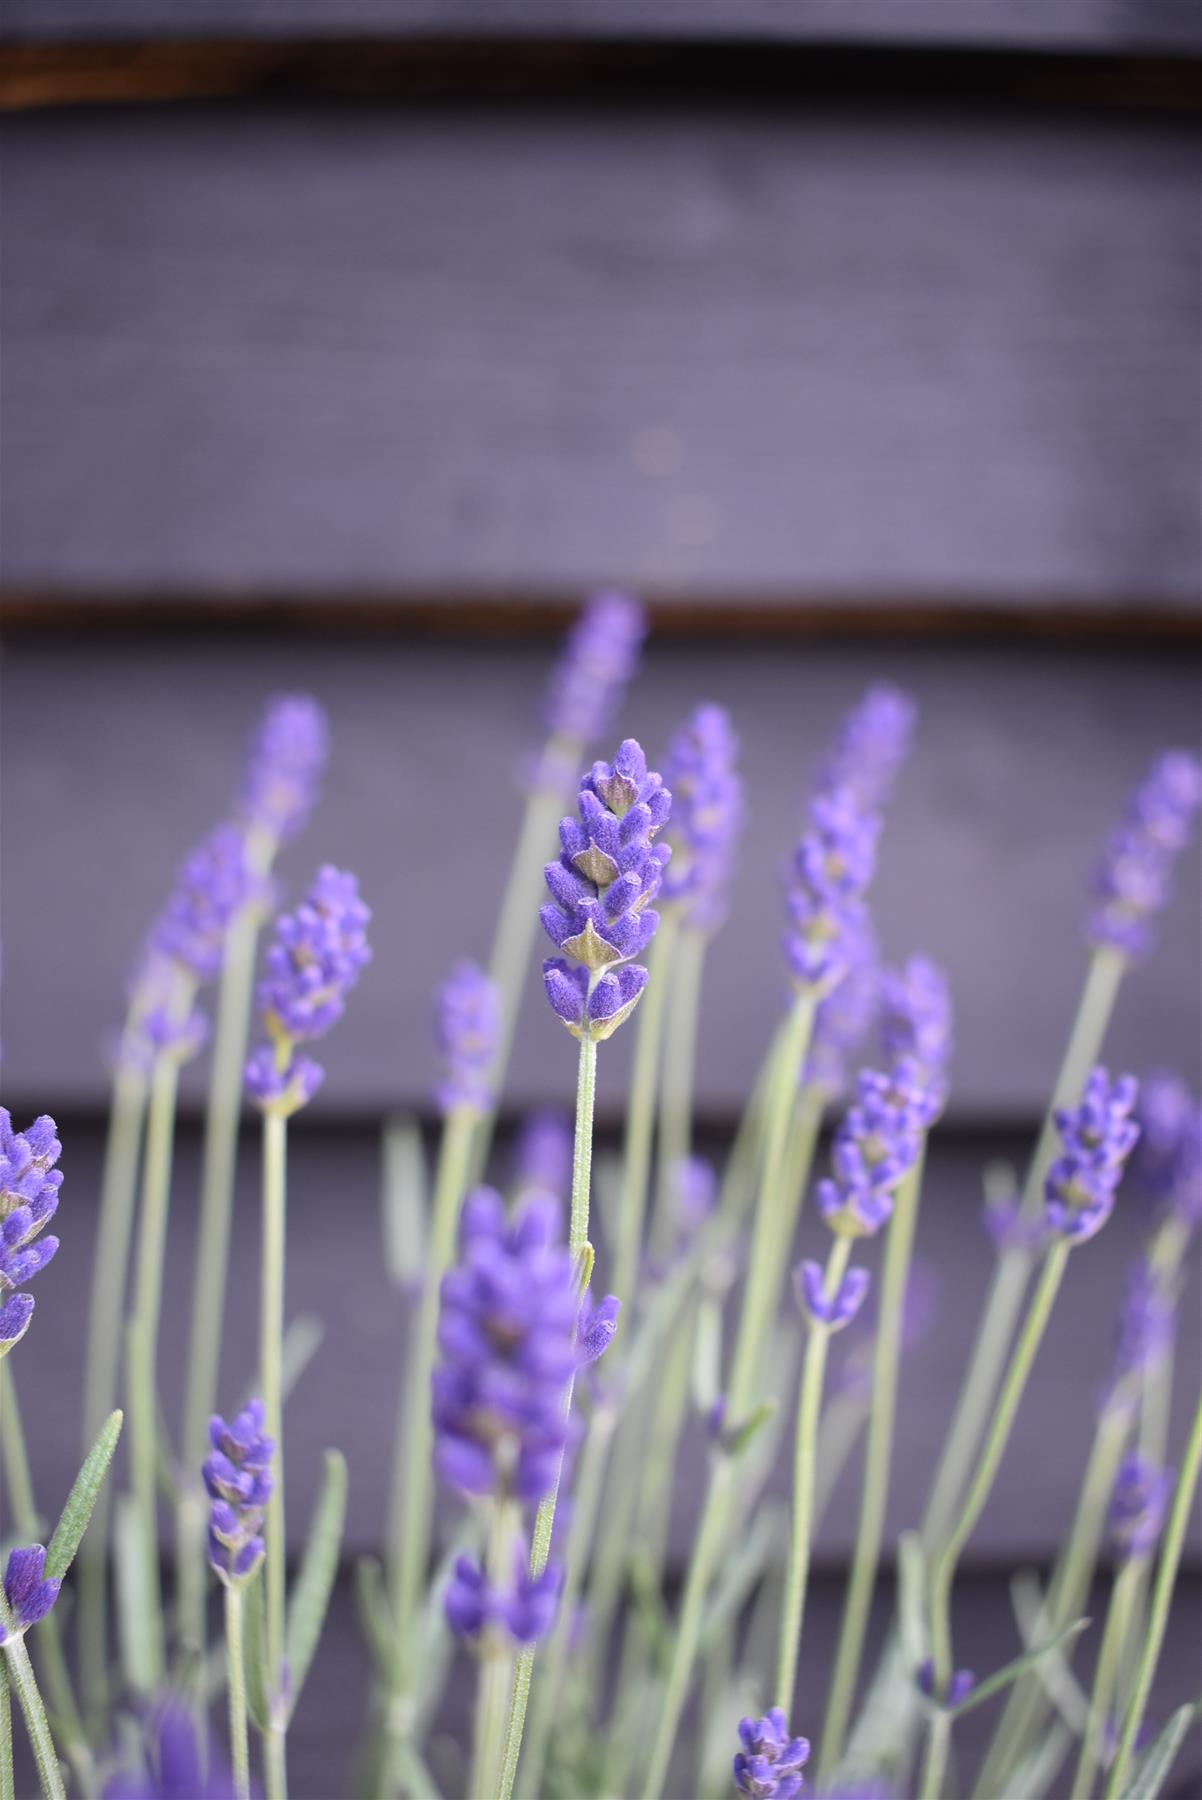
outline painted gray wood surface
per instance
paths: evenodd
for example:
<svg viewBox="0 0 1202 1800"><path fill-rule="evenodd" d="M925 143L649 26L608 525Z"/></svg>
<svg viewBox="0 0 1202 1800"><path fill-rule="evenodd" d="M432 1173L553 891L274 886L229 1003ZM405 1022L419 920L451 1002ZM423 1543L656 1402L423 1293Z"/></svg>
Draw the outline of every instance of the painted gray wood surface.
<svg viewBox="0 0 1202 1800"><path fill-rule="evenodd" d="M354 33L572 37L763 38L772 41L857 41L1057 49L1189 50L1202 42L1197 9L1186 0L855 0L283 0L106 0L102 8L83 0L8 0L2 34L12 37L47 38L72 35L92 39L133 35Z"/></svg>
<svg viewBox="0 0 1202 1800"><path fill-rule="evenodd" d="M465 108L432 111L336 106L26 116L5 121L3 580L129 590L497 587L511 593L620 577L690 592L814 597L919 595L953 607L988 596L1197 607L1199 574L1199 219L1196 133L1179 123L868 113Z"/></svg>
<svg viewBox="0 0 1202 1800"><path fill-rule="evenodd" d="M324 1129L304 1118L290 1134L287 1315L314 1314L326 1325L325 1341L297 1389L286 1420L290 1538L300 1545L325 1447L340 1447L350 1462L347 1554L378 1548L386 1514L392 1435L405 1349L406 1304L386 1278L380 1246L378 1142L374 1131ZM1093 1428L1097 1396L1109 1368L1115 1317L1127 1263L1141 1240L1142 1214L1134 1199L1126 1199L1104 1231L1076 1255L996 1488L971 1546L970 1565L1046 1556L1069 1522ZM938 1309L937 1323L905 1361L889 1536L917 1522L978 1319L993 1257L980 1223L980 1174L985 1161L1000 1152L1022 1163L1032 1136L1001 1133L934 1139L916 1252L933 1273ZM37 1312L17 1367L39 1491L64 1494L74 1474L77 1430L73 1396L78 1395L102 1137L98 1127L61 1118L66 1179L56 1225L63 1247L37 1283ZM158 1369L165 1418L179 1418L190 1303L199 1133L187 1127L178 1142ZM222 1393L232 1405L246 1389L256 1357L259 1148L249 1130L242 1143L233 1261L222 1350ZM1176 1455L1187 1431L1202 1348L1202 1267L1195 1247L1182 1305L1181 1348L1172 1437ZM690 1540L705 1453L698 1431L691 1429L682 1452L683 1474L674 1497L673 1540L678 1549ZM854 1537L855 1472L850 1465L818 1541L821 1559L842 1561ZM604 1292L610 1267L601 1198L594 1213L598 1291ZM799 1234L798 1254L822 1254L830 1235L811 1211ZM773 1492L787 1494L791 1459L784 1442L773 1478ZM832 1353L832 1390L854 1337L847 1333ZM439 1515L448 1528L459 1515L458 1502L445 1493ZM1202 1552L1202 1517L1189 1539L1191 1560ZM856 1256L875 1269L880 1246L873 1244Z"/></svg>
<svg viewBox="0 0 1202 1800"><path fill-rule="evenodd" d="M334 751L321 807L282 865L286 893L295 899L321 860L356 868L373 908L375 957L329 1045L320 1114L375 1116L395 1104L423 1105L435 1082L431 991L458 956L486 957L522 802L515 776L530 745L552 647L215 637L13 640L0 664L4 1083L12 1104L54 1111L104 1105L101 1045L118 1018L125 975L183 851L221 816L240 777L244 739L269 692L309 687L329 710ZM730 919L711 951L699 1054L699 1105L707 1117L732 1118L748 1089L781 1000L779 872L795 840L808 781L839 718L872 679L887 675L915 693L923 712L914 756L900 783L883 841L873 904L887 957L924 949L949 967L959 1013L952 1114L963 1119L1038 1118L1062 1050L1085 964L1079 928L1086 878L1129 789L1161 746L1198 741L1197 669L1187 657L1016 650L653 643L614 733L636 733L655 759L699 698L727 703L741 736L750 815ZM1126 982L1112 1036L1112 1056L1138 1071L1164 1061L1200 1077L1202 857L1196 844L1183 858L1156 954ZM572 1042L549 1013L534 974L522 1014L507 1105L573 1092ZM622 1107L631 1033L621 1032L603 1051L598 1106L610 1118Z"/></svg>

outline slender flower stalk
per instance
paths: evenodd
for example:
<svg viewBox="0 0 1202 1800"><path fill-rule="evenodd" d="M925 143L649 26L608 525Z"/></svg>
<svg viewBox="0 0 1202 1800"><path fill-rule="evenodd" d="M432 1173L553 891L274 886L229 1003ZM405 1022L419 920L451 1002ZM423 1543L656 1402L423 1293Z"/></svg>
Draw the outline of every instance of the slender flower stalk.
<svg viewBox="0 0 1202 1800"><path fill-rule="evenodd" d="M675 956L678 933L678 922L669 912L651 946L648 963L648 990L637 1019L626 1119L614 1269L614 1288L629 1299L635 1295L649 1194L666 1002L670 990L674 990Z"/></svg>
<svg viewBox="0 0 1202 1800"><path fill-rule="evenodd" d="M1117 1800L1125 1792L1129 1767L1139 1729L1142 1723L1165 1635L1173 1593L1202 1463L1202 1399L1200 1395L1168 1518L1153 1587L1148 1622L1122 1724L1120 1738L1104 1792L1104 1800Z"/></svg>

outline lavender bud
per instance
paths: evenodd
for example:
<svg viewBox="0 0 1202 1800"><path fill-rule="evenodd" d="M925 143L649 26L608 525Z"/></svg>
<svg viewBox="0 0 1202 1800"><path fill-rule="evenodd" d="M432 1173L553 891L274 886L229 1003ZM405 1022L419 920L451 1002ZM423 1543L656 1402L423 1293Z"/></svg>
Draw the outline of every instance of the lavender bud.
<svg viewBox="0 0 1202 1800"><path fill-rule="evenodd" d="M18 1292L54 1258L60 1243L57 1237L40 1235L57 1210L63 1175L55 1166L62 1152L55 1122L49 1115L41 1115L22 1133L14 1132L9 1111L0 1106L0 1357L8 1353L27 1331L35 1306L34 1297Z"/></svg>
<svg viewBox="0 0 1202 1800"><path fill-rule="evenodd" d="M863 1070L858 1077L857 1102L848 1109L835 1134L831 1152L833 1177L817 1183L818 1205L829 1227L838 1234L855 1237L875 1234L892 1214L896 1187L916 1159L925 1122L924 1097L915 1087L899 1084L899 1070L887 1074Z"/></svg>
<svg viewBox="0 0 1202 1800"><path fill-rule="evenodd" d="M446 1067L446 1076L436 1092L443 1114L462 1107L485 1113L493 1102L487 1079L495 1055L499 1025L499 997L494 983L471 961L461 961L438 992L436 1018L438 1045Z"/></svg>
<svg viewBox="0 0 1202 1800"><path fill-rule="evenodd" d="M624 691L635 672L647 625L639 602L618 592L602 592L590 597L569 633L560 660L551 677L544 710L544 723L549 734L582 745L597 741L608 730ZM558 768L540 772L541 785L557 785L563 771Z"/></svg>
<svg viewBox="0 0 1202 1800"><path fill-rule="evenodd" d="M1052 1163L1045 1185L1045 1216L1050 1230L1073 1244L1083 1242L1097 1233L1111 1213L1125 1163L1140 1133L1132 1116L1139 1088L1134 1076L1123 1076L1112 1082L1106 1069L1097 1066L1088 1078L1081 1104L1075 1109L1059 1109L1054 1117L1062 1142L1062 1154Z"/></svg>
<svg viewBox="0 0 1202 1800"><path fill-rule="evenodd" d="M737 770L738 744L725 709L716 705L697 706L690 718L673 739L665 761L665 777L674 799L670 835L673 857L663 881L664 900L678 904L685 921L702 932L713 933L723 920L736 843L743 821L742 783Z"/></svg>
<svg viewBox="0 0 1202 1800"><path fill-rule="evenodd" d="M1175 1220L1187 1235L1202 1227L1202 1106L1181 1078L1165 1072L1150 1075L1142 1084L1139 1105L1140 1141L1132 1161L1132 1175L1157 1221Z"/></svg>
<svg viewBox="0 0 1202 1800"><path fill-rule="evenodd" d="M975 1676L973 1670L961 1669L953 1672L949 1680L946 1693L941 1702L945 1708L953 1709L969 1696L975 1685ZM928 1658L920 1666L918 1672L918 1684L921 1691L928 1699L936 1699L934 1688L934 1669L932 1660Z"/></svg>
<svg viewBox="0 0 1202 1800"><path fill-rule="evenodd" d="M316 700L304 694L278 696L269 702L252 742L241 802L241 813L249 825L257 827L279 841L291 837L303 826L316 800L320 780L328 754L328 735L325 714Z"/></svg>
<svg viewBox="0 0 1202 1800"><path fill-rule="evenodd" d="M794 1272L794 1287L800 1306L811 1323L833 1333L846 1327L857 1315L868 1291L870 1279L868 1269L851 1267L844 1276L835 1295L828 1300L825 1293L824 1270L818 1262L806 1260Z"/></svg>
<svg viewBox="0 0 1202 1800"><path fill-rule="evenodd" d="M266 1506L273 1488L271 1465L275 1442L263 1434L264 1409L261 1401L253 1398L230 1424L217 1415L210 1422L211 1453L201 1469L210 1500L209 1563L225 1583L242 1582L253 1573L265 1551L261 1533Z"/></svg>
<svg viewBox="0 0 1202 1800"><path fill-rule="evenodd" d="M616 1334L620 1303L616 1296L607 1296L596 1303L588 1292L584 1297L578 1321L576 1341L576 1362L578 1369L593 1364L605 1353Z"/></svg>
<svg viewBox="0 0 1202 1800"><path fill-rule="evenodd" d="M847 788L864 811L878 811L890 798L895 777L910 751L918 707L906 693L885 683L872 686L853 710L845 717L825 765L822 784L832 789Z"/></svg>
<svg viewBox="0 0 1202 1800"><path fill-rule="evenodd" d="M1172 1473L1158 1468L1135 1453L1130 1453L1124 1460L1115 1484L1108 1516L1108 1526L1112 1541L1118 1553L1130 1557L1144 1557L1153 1550L1160 1536L1173 1483Z"/></svg>
<svg viewBox="0 0 1202 1800"><path fill-rule="evenodd" d="M44 1617L52 1608L59 1595L61 1580L57 1578L44 1578L46 1551L40 1544L23 1548L14 1548L9 1552L3 1584L5 1598L15 1626L20 1634ZM6 1638L4 1627L0 1626L0 1643Z"/></svg>
<svg viewBox="0 0 1202 1800"><path fill-rule="evenodd" d="M802 1737L791 1737L783 1710L775 1706L761 1719L742 1718L737 1729L744 1749L735 1755L732 1766L736 1791L750 1800L794 1800L803 1787L802 1770L810 1755L810 1742Z"/></svg>
<svg viewBox="0 0 1202 1800"><path fill-rule="evenodd" d="M1088 919L1087 936L1093 947L1110 947L1131 960L1147 953L1153 942L1153 920L1169 898L1172 868L1176 858L1188 841L1193 814L1202 802L1202 765L1186 751L1163 752L1132 796L1122 819L1111 835L1091 887L1094 906Z"/></svg>

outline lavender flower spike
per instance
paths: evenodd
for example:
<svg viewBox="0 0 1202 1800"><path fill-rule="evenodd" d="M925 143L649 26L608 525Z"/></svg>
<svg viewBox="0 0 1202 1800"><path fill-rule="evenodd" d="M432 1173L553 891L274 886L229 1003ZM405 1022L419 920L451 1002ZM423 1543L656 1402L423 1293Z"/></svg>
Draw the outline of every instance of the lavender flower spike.
<svg viewBox="0 0 1202 1800"><path fill-rule="evenodd" d="M271 1044L260 1048L249 1060L245 1074L246 1089L264 1110L290 1114L310 1099L323 1078L320 1065L296 1053L297 1043L320 1037L343 1015L347 995L372 957L365 933L371 912L360 898L356 878L327 864L320 871L306 900L293 912L277 920L276 938L268 952L266 977L259 988L259 1005Z"/></svg>
<svg viewBox="0 0 1202 1800"><path fill-rule="evenodd" d="M864 895L873 875L880 820L862 811L849 788L819 793L811 803L808 827L796 851L785 897L791 922L782 943L796 985L822 995L831 991L853 964L867 923Z"/></svg>
<svg viewBox="0 0 1202 1800"><path fill-rule="evenodd" d="M687 924L710 934L722 923L737 839L743 823L742 784L737 770L738 742L724 707L706 703L698 707L671 742L665 762L665 778L674 798L670 834L673 853L671 868L664 873L664 901L677 903Z"/></svg>
<svg viewBox="0 0 1202 1800"><path fill-rule="evenodd" d="M210 1498L209 1561L216 1573L227 1584L244 1582L255 1571L266 1549L261 1533L265 1509L273 1487L271 1468L274 1441L263 1434L264 1410L261 1400L252 1399L230 1425L218 1415L210 1423L211 1453L203 1465L204 1482Z"/></svg>
<svg viewBox="0 0 1202 1800"><path fill-rule="evenodd" d="M57 1210L63 1175L55 1166L62 1152L54 1120L48 1115L39 1116L24 1133L14 1132L9 1112L0 1106L0 1357L8 1353L27 1331L35 1305L34 1297L19 1291L53 1259L59 1245L58 1237L40 1235Z"/></svg>
<svg viewBox="0 0 1202 1800"><path fill-rule="evenodd" d="M544 983L551 1007L573 1034L603 1041L628 1017L646 984L646 969L629 961L648 947L658 925L658 914L649 907L659 891L670 850L652 841L671 815L671 796L657 773L648 771L642 748L632 738L621 745L612 764L597 762L581 784L577 819L565 818L560 826L561 856L544 870L551 899L539 912L544 929L564 955L544 962Z"/></svg>
<svg viewBox="0 0 1202 1800"><path fill-rule="evenodd" d="M732 1759L735 1790L749 1800L794 1800L803 1788L802 1770L810 1755L810 1742L802 1737L791 1737L783 1710L775 1706L760 1720L742 1718L738 1728L743 1750Z"/></svg>
<svg viewBox="0 0 1202 1800"><path fill-rule="evenodd" d="M1132 1162L1132 1175L1158 1222L1173 1220L1188 1237L1202 1225L1202 1105L1183 1080L1173 1074L1155 1073L1142 1082L1138 1114L1142 1137Z"/></svg>
<svg viewBox="0 0 1202 1800"><path fill-rule="evenodd" d="M908 695L887 683L873 685L843 721L824 770L823 786L850 790L864 811L877 811L888 801L898 771L910 751L918 708Z"/></svg>
<svg viewBox="0 0 1202 1800"><path fill-rule="evenodd" d="M1110 838L1092 882L1093 909L1088 920L1087 935L1094 948L1109 948L1132 960L1148 952L1153 942L1153 919L1168 900L1173 862L1188 840L1193 814L1202 802L1202 767L1194 756L1184 751L1168 751L1159 757L1129 801L1124 816Z"/></svg>
<svg viewBox="0 0 1202 1800"><path fill-rule="evenodd" d="M847 1271L835 1295L829 1301L825 1294L824 1270L818 1262L806 1260L794 1271L794 1283L799 1303L810 1321L832 1333L841 1330L854 1320L868 1292L870 1277L868 1269L852 1268Z"/></svg>
<svg viewBox="0 0 1202 1800"><path fill-rule="evenodd" d="M1175 1297L1169 1284L1162 1279L1146 1257L1141 1255L1130 1266L1118 1317L1113 1368L1101 1400L1104 1406L1132 1406L1139 1397L1143 1377L1162 1364L1173 1342L1176 1311Z"/></svg>
<svg viewBox="0 0 1202 1800"><path fill-rule="evenodd" d="M1173 1483L1172 1473L1158 1468L1137 1454L1131 1452L1124 1460L1115 1484L1108 1516L1108 1525L1112 1541L1121 1554L1131 1557L1144 1557L1154 1549L1161 1532Z"/></svg>
<svg viewBox="0 0 1202 1800"><path fill-rule="evenodd" d="M932 1122L946 1103L947 1067L952 1052L952 1009L949 985L944 971L926 956L914 955L900 969L884 971L881 986L881 1042L887 1056L893 1060L904 1059L927 1091Z"/></svg>
<svg viewBox="0 0 1202 1800"><path fill-rule="evenodd" d="M436 1013L437 1037L447 1073L436 1094L444 1114L462 1106L482 1113L493 1103L487 1079L495 1056L499 1024L499 999L496 986L475 963L462 960L439 990Z"/></svg>
<svg viewBox="0 0 1202 1800"><path fill-rule="evenodd" d="M563 1571L557 1564L548 1564L539 1575L531 1574L526 1554L516 1555L513 1582L506 1588L493 1587L479 1563L465 1554L457 1559L444 1598L444 1612L453 1634L461 1640L476 1645L499 1630L511 1641L526 1646L544 1637L553 1625L563 1581Z"/></svg>
<svg viewBox="0 0 1202 1800"><path fill-rule="evenodd" d="M291 837L302 827L316 801L319 782L328 755L328 735L325 714L316 700L306 694L277 696L269 702L252 742L240 810L247 823L278 841Z"/></svg>
<svg viewBox="0 0 1202 1800"><path fill-rule="evenodd" d="M47 1615L57 1599L61 1586L61 1578L44 1578L46 1551L41 1544L10 1550L3 1582L4 1597L13 1625L20 1634ZM0 1623L0 1643L7 1635L4 1626Z"/></svg>
<svg viewBox="0 0 1202 1800"><path fill-rule="evenodd" d="M839 1235L855 1237L875 1234L892 1214L896 1187L915 1160L926 1119L925 1092L916 1084L907 1081L901 1064L888 1075L863 1070L858 1079L857 1099L839 1124L831 1150L832 1177L819 1182L816 1190L819 1207L829 1227Z"/></svg>
<svg viewBox="0 0 1202 1800"><path fill-rule="evenodd" d="M1045 1217L1050 1230L1072 1243L1081 1243L1096 1234L1110 1214L1127 1159L1139 1135L1139 1128L1132 1116L1139 1087L1134 1077L1127 1075L1112 1081L1105 1068L1096 1067L1088 1079L1080 1107L1059 1110L1054 1117L1062 1142L1061 1155L1052 1163L1045 1185Z"/></svg>
<svg viewBox="0 0 1202 1800"><path fill-rule="evenodd" d="M606 733L624 689L634 673L647 626L643 609L635 599L618 592L600 592L589 599L569 634L561 658L552 675L545 705L545 722L549 735L583 745L593 743Z"/></svg>
<svg viewBox="0 0 1202 1800"><path fill-rule="evenodd" d="M250 865L244 834L231 824L216 827L188 856L180 869L176 886L152 932L150 949L181 964L199 982L213 980L222 968L229 929L237 915L248 905L264 903L267 887Z"/></svg>

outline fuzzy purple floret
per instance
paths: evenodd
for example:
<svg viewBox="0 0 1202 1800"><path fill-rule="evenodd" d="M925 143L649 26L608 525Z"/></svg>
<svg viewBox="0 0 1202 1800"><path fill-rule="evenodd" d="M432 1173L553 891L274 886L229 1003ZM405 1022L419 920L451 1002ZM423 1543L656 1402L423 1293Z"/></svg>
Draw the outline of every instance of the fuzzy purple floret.
<svg viewBox="0 0 1202 1800"><path fill-rule="evenodd" d="M870 1276L867 1268L848 1268L834 1296L828 1300L825 1293L825 1274L822 1264L807 1259L794 1273L795 1290L802 1308L812 1322L834 1332L841 1330L852 1322L862 1306L870 1285Z"/></svg>
<svg viewBox="0 0 1202 1800"><path fill-rule="evenodd" d="M313 697L299 694L279 696L270 701L252 740L240 810L247 822L282 840L301 830L315 802L328 753L328 732L324 711Z"/></svg>
<svg viewBox="0 0 1202 1800"><path fill-rule="evenodd" d="M564 1573L557 1564L548 1564L539 1575L531 1574L525 1556L516 1556L513 1580L506 1588L492 1585L478 1562L465 1554L456 1560L444 1597L444 1612L453 1634L465 1642L479 1639L489 1628L500 1628L510 1639L527 1646L543 1638L554 1624Z"/></svg>
<svg viewBox="0 0 1202 1800"><path fill-rule="evenodd" d="M742 1718L738 1729L743 1748L733 1759L733 1772L736 1791L750 1800L794 1800L803 1787L802 1770L810 1755L810 1742L802 1737L791 1737L783 1710L776 1706L760 1719Z"/></svg>
<svg viewBox="0 0 1202 1800"><path fill-rule="evenodd" d="M496 1052L500 1020L499 994L495 985L475 963L461 960L438 992L436 1007L436 1034L446 1073L436 1092L444 1114L462 1106L485 1112L491 1104L489 1075Z"/></svg>
<svg viewBox="0 0 1202 1800"><path fill-rule="evenodd" d="M710 934L722 924L738 838L743 822L742 784L737 768L738 742L725 709L714 704L699 705L672 741L665 759L664 777L672 795L671 841L673 856L663 880L664 900L678 905L687 924Z"/></svg>
<svg viewBox="0 0 1202 1800"><path fill-rule="evenodd" d="M57 1252L59 1241L55 1235L40 1235L57 1210L63 1175L55 1166L62 1152L55 1122L49 1115L41 1115L23 1132L14 1132L9 1111L0 1107L0 1355L12 1347L28 1328L35 1304L32 1296L17 1292L45 1268Z"/></svg>
<svg viewBox="0 0 1202 1800"><path fill-rule="evenodd" d="M1111 948L1130 958L1141 957L1152 947L1154 918L1169 898L1173 864L1189 838L1193 816L1202 802L1202 764L1189 752L1172 751L1161 754L1132 796L1122 819L1111 835L1093 878L1087 934L1092 945Z"/></svg>
<svg viewBox="0 0 1202 1800"><path fill-rule="evenodd" d="M263 1434L264 1409L261 1401L253 1398L231 1423L216 1415L210 1422L211 1452L201 1470L210 1501L209 1562L224 1581L240 1581L253 1572L266 1549L261 1533L266 1506L274 1485L271 1469L274 1441Z"/></svg>
<svg viewBox="0 0 1202 1800"><path fill-rule="evenodd" d="M13 1549L9 1553L3 1585L6 1602L16 1627L24 1629L37 1623L51 1610L60 1593L61 1579L44 1577L46 1550L41 1544ZM0 1641L5 1634L0 1626Z"/></svg>
<svg viewBox="0 0 1202 1800"><path fill-rule="evenodd" d="M1098 1067L1091 1072L1079 1107L1059 1109L1054 1118L1061 1140L1061 1152L1049 1170L1045 1185L1045 1218L1050 1231L1074 1244L1092 1237L1110 1216L1127 1159L1139 1136L1139 1127L1132 1115L1138 1095L1138 1082L1128 1074L1112 1081L1106 1069Z"/></svg>

